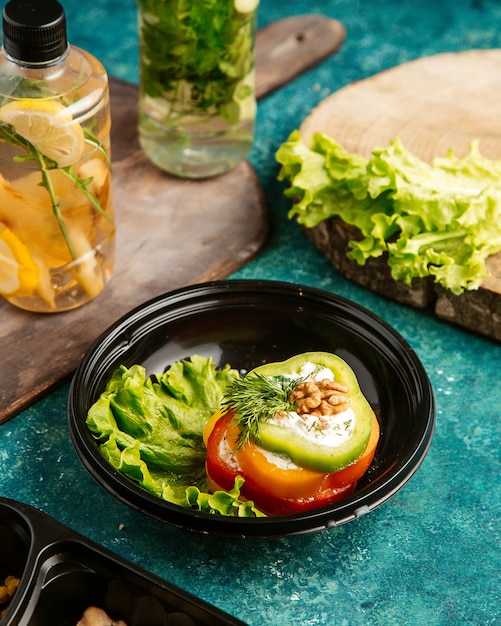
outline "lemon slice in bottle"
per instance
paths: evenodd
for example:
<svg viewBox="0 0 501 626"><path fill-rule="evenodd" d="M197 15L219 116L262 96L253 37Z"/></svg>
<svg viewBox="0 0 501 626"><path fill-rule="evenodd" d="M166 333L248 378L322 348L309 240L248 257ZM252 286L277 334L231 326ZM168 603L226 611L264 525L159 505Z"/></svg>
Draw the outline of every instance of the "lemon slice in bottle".
<svg viewBox="0 0 501 626"><path fill-rule="evenodd" d="M8 228L0 223L0 294L7 297L23 297L31 295L37 288L39 281L39 270L32 258L27 248L15 234Z"/></svg>
<svg viewBox="0 0 501 626"><path fill-rule="evenodd" d="M60 103L52 100L36 99L21 99L9 103L0 108L0 120L12 126L15 132L28 141L45 156L55 161L60 168L71 165L81 158L85 142L83 129L78 122L74 120L69 109Z"/></svg>

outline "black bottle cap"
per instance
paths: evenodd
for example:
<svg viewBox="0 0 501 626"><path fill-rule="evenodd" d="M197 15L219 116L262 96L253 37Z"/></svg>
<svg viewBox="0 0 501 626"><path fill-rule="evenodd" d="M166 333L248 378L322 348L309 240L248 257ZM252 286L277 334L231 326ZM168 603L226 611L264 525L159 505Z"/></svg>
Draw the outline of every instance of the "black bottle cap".
<svg viewBox="0 0 501 626"><path fill-rule="evenodd" d="M67 47L66 28L66 21L64 9L57 0L11 0L4 6L2 23L4 39L3 44L5 52L13 59L27 63L39 63L48 62L56 59L64 53Z"/></svg>

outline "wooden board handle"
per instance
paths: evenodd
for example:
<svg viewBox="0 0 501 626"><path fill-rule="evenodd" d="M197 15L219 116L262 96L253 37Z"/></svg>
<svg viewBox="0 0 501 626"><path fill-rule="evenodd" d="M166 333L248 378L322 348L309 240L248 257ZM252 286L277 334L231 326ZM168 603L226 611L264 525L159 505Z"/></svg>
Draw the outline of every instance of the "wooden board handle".
<svg viewBox="0 0 501 626"><path fill-rule="evenodd" d="M339 49L344 42L346 36L344 27L337 21L323 16L313 14L287 18L271 24L258 31L256 38L256 94L258 99L271 93L281 87L327 58Z"/></svg>

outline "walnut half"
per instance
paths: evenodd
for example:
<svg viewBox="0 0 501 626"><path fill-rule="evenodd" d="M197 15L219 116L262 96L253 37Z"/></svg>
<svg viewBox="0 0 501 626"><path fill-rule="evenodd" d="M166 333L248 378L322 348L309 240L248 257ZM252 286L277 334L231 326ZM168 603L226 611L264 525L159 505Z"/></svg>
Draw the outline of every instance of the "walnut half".
<svg viewBox="0 0 501 626"><path fill-rule="evenodd" d="M307 382L299 384L291 393L288 398L291 403L295 404L296 410L298 414L303 415L307 414L315 416L328 416L338 414L346 411L350 404L349 391L348 385L339 381L331 381L328 379L324 379L318 382Z"/></svg>

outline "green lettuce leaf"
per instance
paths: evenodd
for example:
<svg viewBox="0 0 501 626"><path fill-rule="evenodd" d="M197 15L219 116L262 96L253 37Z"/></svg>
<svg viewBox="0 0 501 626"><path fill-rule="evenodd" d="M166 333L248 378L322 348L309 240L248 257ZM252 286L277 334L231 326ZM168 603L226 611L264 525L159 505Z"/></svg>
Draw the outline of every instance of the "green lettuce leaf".
<svg viewBox="0 0 501 626"><path fill-rule="evenodd" d="M429 165L407 150L398 137L385 148L374 149L371 160L349 152L325 134L315 133L309 148L304 145L299 132L295 131L279 149L276 157L281 166L278 178L290 184L284 193L295 200L288 216L307 228L312 228L324 220L335 216L360 230L360 240L350 242L349 256L362 266L370 258L386 254L393 278L412 285L412 279L432 276L436 282L458 295L466 289L477 289L487 276L485 259L501 250L501 161L493 161L481 156L477 140L471 143L469 153L461 159L451 151Z"/></svg>
<svg viewBox="0 0 501 626"><path fill-rule="evenodd" d="M122 365L113 374L104 391L88 412L86 424L97 440L103 457L116 469L156 496L181 506L227 515L253 516L262 515L250 504L239 500L241 483L236 482L233 491L209 494L205 466L205 448L202 435L206 422L219 408L225 389L240 374L228 366L218 370L211 359L195 355L188 359L175 363L164 372L148 378L145 368L137 364L129 368Z"/></svg>

